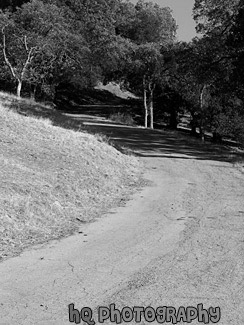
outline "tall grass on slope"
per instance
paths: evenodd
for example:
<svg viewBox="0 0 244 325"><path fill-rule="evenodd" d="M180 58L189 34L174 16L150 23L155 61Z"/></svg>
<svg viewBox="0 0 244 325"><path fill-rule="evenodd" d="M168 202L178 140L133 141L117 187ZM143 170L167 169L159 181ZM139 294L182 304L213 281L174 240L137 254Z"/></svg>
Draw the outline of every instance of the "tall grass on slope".
<svg viewBox="0 0 244 325"><path fill-rule="evenodd" d="M116 199L120 197L127 187L135 183L138 176L138 161L133 157L125 156L109 145L99 141L93 136L88 134L60 128L52 125L46 120L38 120L32 117L25 117L8 110L0 104L0 259L19 253L25 248L36 243L41 243L73 233L81 225L80 221L89 222L113 205Z"/></svg>
<svg viewBox="0 0 244 325"><path fill-rule="evenodd" d="M65 118L63 113L53 108L53 104L49 102L49 103L43 102L45 103L37 102L33 99L27 98L18 98L15 95L4 92L0 92L0 102L3 106L12 111L17 112L22 115L27 116L35 117L36 119L45 120L50 124L61 127L67 129L75 130L79 131L85 127L80 124L70 119Z"/></svg>

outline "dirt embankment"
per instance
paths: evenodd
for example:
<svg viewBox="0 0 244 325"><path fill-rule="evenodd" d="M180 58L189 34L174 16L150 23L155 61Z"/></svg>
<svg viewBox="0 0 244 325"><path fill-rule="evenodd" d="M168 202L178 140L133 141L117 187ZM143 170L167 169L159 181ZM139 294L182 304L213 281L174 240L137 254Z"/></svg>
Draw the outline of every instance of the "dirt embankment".
<svg viewBox="0 0 244 325"><path fill-rule="evenodd" d="M81 224L92 220L112 206L135 185L138 178L139 163L135 158L124 155L103 141L101 137L90 135L86 133L67 130L51 125L50 120L36 119L22 116L9 110L1 104L0 109L0 205L0 260L13 255L17 254L30 245L69 235L79 229Z"/></svg>

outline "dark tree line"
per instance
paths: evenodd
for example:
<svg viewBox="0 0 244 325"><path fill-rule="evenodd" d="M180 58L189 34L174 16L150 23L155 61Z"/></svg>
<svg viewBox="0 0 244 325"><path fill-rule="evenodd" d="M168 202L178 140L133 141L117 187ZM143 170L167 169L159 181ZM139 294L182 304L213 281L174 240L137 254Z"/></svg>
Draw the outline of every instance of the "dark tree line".
<svg viewBox="0 0 244 325"><path fill-rule="evenodd" d="M0 7L0 9L4 10L5 9L16 10L17 7L21 7L23 4L28 2L30 0L1 0Z"/></svg>
<svg viewBox="0 0 244 325"><path fill-rule="evenodd" d="M188 43L182 43L174 44L173 51L175 66L171 71L170 86L181 96L182 100L180 106L191 115L191 121L192 133L196 134L197 127L203 139L206 132L212 132L214 140L219 141L225 136L244 142L244 80L243 76L244 44L243 40L244 24L244 0L223 1L217 0L195 0L195 4L193 10L197 30L200 35Z"/></svg>

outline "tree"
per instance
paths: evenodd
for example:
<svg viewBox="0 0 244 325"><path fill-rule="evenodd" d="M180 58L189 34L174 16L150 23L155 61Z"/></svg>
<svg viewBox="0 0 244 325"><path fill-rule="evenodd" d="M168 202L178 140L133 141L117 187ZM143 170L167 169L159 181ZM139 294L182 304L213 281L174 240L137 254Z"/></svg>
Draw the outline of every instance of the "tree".
<svg viewBox="0 0 244 325"><path fill-rule="evenodd" d="M237 138L244 132L244 112L240 104L244 100L243 83L243 45L243 10L244 4L242 0L227 1L213 0L195 0L194 15L198 24L196 29L203 34L203 38L198 41L198 47L205 52L205 59L200 61L198 65L199 76L203 75L202 70L211 75L210 81L208 87L210 94L208 105L204 111L206 124L212 131L215 136L219 134L233 136Z"/></svg>
<svg viewBox="0 0 244 325"><path fill-rule="evenodd" d="M70 7L75 14L76 28L80 33L89 47L90 51L91 72L94 70L103 72L107 70L107 64L110 64L111 59L114 61L111 53L115 53L116 43L116 31L115 27L117 10L120 2L119 0L100 0L94 1L84 0L82 1L75 1L70 4Z"/></svg>
<svg viewBox="0 0 244 325"><path fill-rule="evenodd" d="M27 37L25 36L24 35L23 41L24 45L24 49L26 53L26 57L23 66L18 69L13 66L9 60L6 51L6 37L5 33L6 27L3 27L2 29L3 43L2 48L3 46L3 54L5 62L9 68L12 75L14 79L18 81L17 90L17 97L20 97L21 94L22 84L25 79L28 68L30 65L34 57L36 48L34 47L29 48L27 41Z"/></svg>
<svg viewBox="0 0 244 325"><path fill-rule="evenodd" d="M127 77L134 86L142 88L144 101L145 121L144 123L146 128L148 125L148 116L150 112L150 127L153 128L153 109L154 91L157 83L159 83L165 70L164 63L164 53L170 43L174 41L177 26L169 8L163 8L151 2L147 2L140 0L133 9L127 2L122 8L122 12L125 12L128 18L128 25L124 19L118 21L117 33L124 38L128 39L133 43L132 50L131 61L129 65L131 71L127 71ZM137 80L141 82L138 84Z"/></svg>
<svg viewBox="0 0 244 325"><path fill-rule="evenodd" d="M147 2L143 0L139 0L133 9L128 3L123 8L126 14L127 22L123 21L123 23L119 25L118 29L118 33L122 36L129 39L138 45L143 44L150 43L165 44L174 39L177 27L171 11L168 7L160 7L159 5L152 2Z"/></svg>
<svg viewBox="0 0 244 325"><path fill-rule="evenodd" d="M12 76L17 82L17 96L20 97L21 92L22 84L26 77L27 71L34 57L35 53L36 47L32 46L29 46L26 34L22 37L16 37L18 38L13 37L16 28L16 24L12 18L8 13L6 14L0 12L2 22L1 26L2 38L2 51L4 60ZM11 51L12 49L7 50L6 39L6 34L9 35L10 41L15 39L15 48L13 52ZM15 55L15 64L12 62L14 61L9 58L13 55L11 54Z"/></svg>
<svg viewBox="0 0 244 325"><path fill-rule="evenodd" d="M83 67L86 66L89 51L84 40L81 35L75 33L70 19L71 13L68 16L66 8L59 7L48 1L45 3L39 0L33 0L29 3L25 4L15 12L11 14L2 14L5 20L2 28L3 34L3 43L2 45L5 62L8 66L13 78L18 81L17 93L19 97L23 81L24 82L34 86L35 89L38 84L41 87L47 86L54 87L59 83L61 78L73 78L78 72L82 73ZM6 42L6 31L8 31L8 42Z"/></svg>
<svg viewBox="0 0 244 325"><path fill-rule="evenodd" d="M147 128L148 124L147 117L150 111L150 128L153 129L153 124L154 120L153 115L153 106L154 92L160 73L161 68L163 65L163 57L160 52L156 47L155 49L155 44L144 44L139 46L138 49L139 58L141 63L141 67L143 75L143 92L144 98L145 120L145 127ZM148 97L148 102L147 100Z"/></svg>

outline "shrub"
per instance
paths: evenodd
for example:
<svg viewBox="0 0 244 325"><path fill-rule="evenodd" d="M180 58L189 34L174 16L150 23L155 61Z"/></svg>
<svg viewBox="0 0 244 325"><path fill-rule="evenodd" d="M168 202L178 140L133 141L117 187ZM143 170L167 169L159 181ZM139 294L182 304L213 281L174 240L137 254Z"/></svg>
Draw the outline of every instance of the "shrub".
<svg viewBox="0 0 244 325"><path fill-rule="evenodd" d="M133 118L130 114L126 113L122 113L118 112L118 113L111 114L109 117L109 119L118 123L125 124L131 126L135 125L135 122Z"/></svg>

